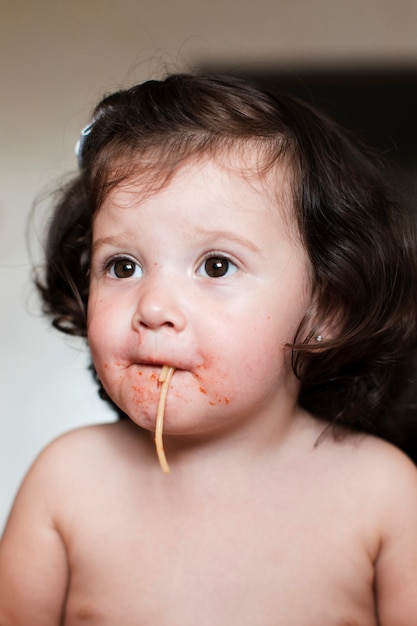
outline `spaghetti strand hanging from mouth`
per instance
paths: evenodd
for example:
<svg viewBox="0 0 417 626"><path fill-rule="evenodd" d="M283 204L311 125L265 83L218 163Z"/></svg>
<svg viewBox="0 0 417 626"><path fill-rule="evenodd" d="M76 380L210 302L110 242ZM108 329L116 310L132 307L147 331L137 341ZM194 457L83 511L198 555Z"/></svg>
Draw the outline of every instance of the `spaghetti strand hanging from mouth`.
<svg viewBox="0 0 417 626"><path fill-rule="evenodd" d="M158 459L163 472L168 474L170 471L167 461L163 445L163 431L164 415L167 396L170 383L175 370L175 368L165 365L164 365L161 370L159 378L159 382L162 383L158 405L155 430L155 442Z"/></svg>

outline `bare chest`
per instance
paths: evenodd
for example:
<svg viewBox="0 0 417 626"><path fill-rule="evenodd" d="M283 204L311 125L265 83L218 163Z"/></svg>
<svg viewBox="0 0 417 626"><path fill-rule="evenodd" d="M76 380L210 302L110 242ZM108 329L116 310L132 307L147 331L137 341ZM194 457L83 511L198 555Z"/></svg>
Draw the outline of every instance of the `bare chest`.
<svg viewBox="0 0 417 626"><path fill-rule="evenodd" d="M141 516L125 507L108 515L89 516L90 527L79 532L71 548L71 579L66 610L65 626L83 624L112 625L122 623L126 626L141 624L152 626L193 626L197 623L203 626L254 626L376 626L373 602L373 565L365 546L360 523L353 512L334 502L309 502L308 498L299 499L294 495L267 503L232 500L221 509L201 503L201 507L188 510L174 507L143 510Z"/></svg>

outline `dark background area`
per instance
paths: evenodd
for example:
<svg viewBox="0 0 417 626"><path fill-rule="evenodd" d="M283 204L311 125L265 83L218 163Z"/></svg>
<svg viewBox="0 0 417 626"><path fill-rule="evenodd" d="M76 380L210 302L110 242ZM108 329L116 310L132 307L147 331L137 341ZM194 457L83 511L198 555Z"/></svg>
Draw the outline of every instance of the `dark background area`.
<svg viewBox="0 0 417 626"><path fill-rule="evenodd" d="M224 68L214 68L216 72L233 74L254 81L268 89L271 93L282 91L290 93L311 103L354 132L362 139L380 152L388 166L392 181L404 203L411 209L417 218L417 68L394 67L389 69L375 68L314 69L287 71L276 70L260 71ZM400 446L417 464L417 410L412 410L401 432ZM412 399L415 403L417 399L417 384L415 384L415 392Z"/></svg>
<svg viewBox="0 0 417 626"><path fill-rule="evenodd" d="M417 65L416 68L374 68L314 69L287 71L235 71L228 72L258 82L272 92L281 91L288 92L309 102L327 113L343 125L352 130L361 138L379 150L391 168L394 183L405 201L417 215Z"/></svg>

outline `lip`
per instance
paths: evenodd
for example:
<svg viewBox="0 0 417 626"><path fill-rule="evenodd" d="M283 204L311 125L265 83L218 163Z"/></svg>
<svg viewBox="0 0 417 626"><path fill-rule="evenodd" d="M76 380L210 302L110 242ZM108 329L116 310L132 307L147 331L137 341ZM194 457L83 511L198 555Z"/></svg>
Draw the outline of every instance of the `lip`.
<svg viewBox="0 0 417 626"><path fill-rule="evenodd" d="M190 368L186 366L181 365L174 361L174 362L167 360L152 360L142 361L135 363L137 369L150 370L155 373L159 376L161 370L165 366L173 368L176 372L187 371L191 372Z"/></svg>
<svg viewBox="0 0 417 626"><path fill-rule="evenodd" d="M175 369L184 369L168 359L150 359L148 360L141 360L137 362L138 366L158 368L162 368L164 366L171 367Z"/></svg>
<svg viewBox="0 0 417 626"><path fill-rule="evenodd" d="M178 371L186 371L193 373L203 365L203 361L201 357L197 359L190 358L186 360L180 357L166 355L162 356L159 355L142 357L138 355L136 358L132 358L131 363L140 367L146 367L160 369L164 366L171 367Z"/></svg>

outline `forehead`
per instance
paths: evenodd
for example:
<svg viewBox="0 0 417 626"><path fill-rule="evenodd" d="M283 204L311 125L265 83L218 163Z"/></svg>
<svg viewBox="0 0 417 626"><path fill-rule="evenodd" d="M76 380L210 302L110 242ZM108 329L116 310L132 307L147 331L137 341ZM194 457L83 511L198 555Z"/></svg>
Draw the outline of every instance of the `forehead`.
<svg viewBox="0 0 417 626"><path fill-rule="evenodd" d="M112 206L122 208L145 206L151 198L170 199L174 208L177 201L181 203L186 195L199 201L195 203L196 214L203 198L210 202L223 201L223 211L244 209L269 211L271 219L280 223L292 237L299 238L292 188L293 173L289 164L283 159L269 163L263 154L252 145L217 153L213 156L199 155L186 160L173 169L161 168L159 162L147 157L143 168L140 164L125 180L113 186L106 195L95 217Z"/></svg>

